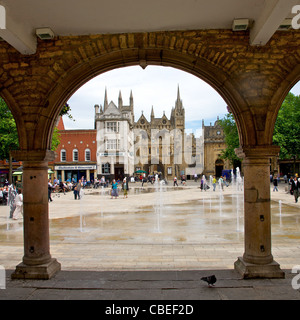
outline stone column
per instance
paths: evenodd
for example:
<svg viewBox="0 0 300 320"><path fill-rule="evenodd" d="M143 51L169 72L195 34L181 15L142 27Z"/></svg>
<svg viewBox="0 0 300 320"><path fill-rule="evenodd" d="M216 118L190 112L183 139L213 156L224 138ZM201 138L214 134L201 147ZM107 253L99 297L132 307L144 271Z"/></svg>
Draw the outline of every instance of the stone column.
<svg viewBox="0 0 300 320"><path fill-rule="evenodd" d="M23 262L18 265L15 271L12 275L13 279L50 279L54 274L60 270L61 266L50 254L49 231L48 202L48 161L52 159L52 152L42 151L33 151L29 153L21 152L15 152L15 158L23 160L23 201L24 215L23 219L24 237L24 251Z"/></svg>
<svg viewBox="0 0 300 320"><path fill-rule="evenodd" d="M86 169L86 181L90 181L90 170L88 169Z"/></svg>
<svg viewBox="0 0 300 320"><path fill-rule="evenodd" d="M271 251L271 223L270 190L270 157L279 154L279 147L275 146L260 146L258 147L240 148L235 151L239 157L244 158L243 162L244 180L244 235L245 251L243 257L239 257L235 264L235 268L242 274L244 278L284 278L284 273L280 268L278 263L274 261Z"/></svg>

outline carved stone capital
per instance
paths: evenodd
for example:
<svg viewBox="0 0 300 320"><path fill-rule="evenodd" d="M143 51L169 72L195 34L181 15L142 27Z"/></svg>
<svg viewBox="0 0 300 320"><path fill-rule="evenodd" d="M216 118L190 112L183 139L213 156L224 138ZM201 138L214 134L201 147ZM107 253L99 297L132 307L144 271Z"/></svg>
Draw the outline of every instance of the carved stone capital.
<svg viewBox="0 0 300 320"><path fill-rule="evenodd" d="M53 161L55 158L55 152L51 150L16 150L12 151L12 154L15 159L19 161L24 161L33 162L39 161L37 162L44 161Z"/></svg>
<svg viewBox="0 0 300 320"><path fill-rule="evenodd" d="M275 145L262 145L258 146L246 146L235 149L235 152L238 157L241 158L247 159L248 158L260 159L273 157L278 155L280 150L280 147Z"/></svg>

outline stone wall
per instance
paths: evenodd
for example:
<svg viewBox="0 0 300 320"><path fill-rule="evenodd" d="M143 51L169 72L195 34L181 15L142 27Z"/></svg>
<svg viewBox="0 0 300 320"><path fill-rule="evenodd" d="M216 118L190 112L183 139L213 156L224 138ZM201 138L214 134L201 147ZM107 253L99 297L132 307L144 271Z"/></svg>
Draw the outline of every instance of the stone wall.
<svg viewBox="0 0 300 320"><path fill-rule="evenodd" d="M83 84L98 74L119 67L140 64L143 68L149 65L172 66L189 72L205 80L217 90L229 105L236 118L240 135L241 145L268 145L272 143L273 128L280 105L288 91L300 79L300 33L296 31L288 32L277 32L266 46L260 47L250 46L248 32L233 32L229 30L207 30L203 31L193 31L163 32L59 37L49 41L39 41L37 52L33 55L23 56L5 42L0 42L0 95L6 100L16 119L20 137L21 150L50 150L51 136L55 121L64 102Z"/></svg>

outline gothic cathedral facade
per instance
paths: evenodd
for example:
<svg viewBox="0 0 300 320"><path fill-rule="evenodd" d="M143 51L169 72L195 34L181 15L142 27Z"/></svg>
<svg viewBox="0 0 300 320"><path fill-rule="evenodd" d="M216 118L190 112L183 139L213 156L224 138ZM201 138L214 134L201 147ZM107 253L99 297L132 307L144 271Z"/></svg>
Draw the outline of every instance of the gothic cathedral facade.
<svg viewBox="0 0 300 320"><path fill-rule="evenodd" d="M185 175L193 178L194 175L220 175L221 169L229 169L229 164L220 159L220 151L225 148L223 131L217 120L214 126L205 126L202 122L202 137L196 139L194 134L185 134L185 112L178 87L175 105L171 111L169 119L164 112L162 117L157 118L152 107L150 121L142 114L135 123L134 116L134 109L133 96L131 91L128 105L124 105L121 92L119 93L118 106L112 101L108 104L107 89L105 92L104 105L95 105L95 127L97 134L97 177L104 176L109 179L121 179L125 176L131 176L138 172L147 175L157 173L168 180Z"/></svg>

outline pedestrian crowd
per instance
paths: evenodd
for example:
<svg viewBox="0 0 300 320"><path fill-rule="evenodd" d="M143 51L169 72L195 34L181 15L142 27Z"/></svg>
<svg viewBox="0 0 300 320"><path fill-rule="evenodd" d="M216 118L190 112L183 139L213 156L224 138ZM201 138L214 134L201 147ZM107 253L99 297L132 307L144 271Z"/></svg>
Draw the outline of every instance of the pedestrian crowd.
<svg viewBox="0 0 300 320"><path fill-rule="evenodd" d="M20 188L16 189L16 187L12 185L6 185L2 188L0 188L0 203L1 203L10 207L9 212L9 218L12 219L16 220L22 217L23 215L23 198L22 189Z"/></svg>
<svg viewBox="0 0 300 320"><path fill-rule="evenodd" d="M53 193L58 193L62 192L62 193L66 194L66 192L73 191L75 200L80 198L80 189L91 185L91 183L82 178L77 183L73 178L71 182L70 180L64 182L54 177L53 183L51 179L48 180L48 202L52 202L53 201L52 196Z"/></svg>
<svg viewBox="0 0 300 320"><path fill-rule="evenodd" d="M0 204L6 205L10 205L10 218L17 219L22 216L23 208L23 197L21 188L17 188L12 185L5 184L5 186L0 189ZM80 179L78 182L74 181L60 182L58 179L54 178L53 184L50 178L48 181L48 201L53 202L52 193L56 191L65 193L69 191L73 191L75 200L80 199L83 195L82 191L87 185L85 179ZM129 181L137 181L126 177L122 181L113 179L111 183L103 177L99 181L96 177L93 187L98 188L99 186L107 188L111 184L111 190L110 194L112 199L117 199L119 196L119 183L121 186L122 191L123 189L124 198L128 198L129 185ZM217 180L216 176L210 177L210 186L207 182L205 175L202 175L200 186L201 191L205 191L212 187L214 192L216 190L216 186L219 185L219 189L223 190L225 185L227 188L229 185L226 180L226 176L222 176ZM284 182L288 184L287 193L293 195L296 203L298 202L300 186L300 179L297 173L288 179L286 175L283 178ZM145 182L155 183L156 181L162 183L167 184L166 179L160 179L157 174L149 177L142 177L142 187ZM270 175L270 181L273 185L273 192L278 192L278 184L280 180L280 175ZM185 175L181 175L181 185L186 185L186 179ZM176 175L173 180L173 187L178 186L178 180ZM194 179L197 183L198 176L194 174Z"/></svg>
<svg viewBox="0 0 300 320"><path fill-rule="evenodd" d="M284 175L283 178L284 182L287 183L288 183L287 193L288 193L294 196L295 202L296 203L298 202L300 186L300 178L299 178L297 173L293 176L292 174L289 179L288 179L287 175ZM273 192L278 192L278 184L280 181L280 176L278 175L273 176L271 173L270 178L270 182L273 183Z"/></svg>

